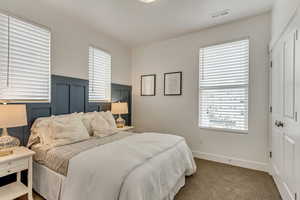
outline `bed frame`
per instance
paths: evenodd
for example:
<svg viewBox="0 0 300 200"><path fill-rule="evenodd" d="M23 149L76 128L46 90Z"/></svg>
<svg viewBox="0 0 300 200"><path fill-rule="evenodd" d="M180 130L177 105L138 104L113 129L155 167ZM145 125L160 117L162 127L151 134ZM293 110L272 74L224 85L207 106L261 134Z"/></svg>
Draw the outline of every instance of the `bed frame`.
<svg viewBox="0 0 300 200"><path fill-rule="evenodd" d="M88 80L66 77L62 76L52 75L51 78L51 103L26 103L27 110L28 126L19 128L15 128L9 129L10 136L11 135L19 138L21 142L21 145L26 145L30 134L30 128L36 118L41 117L45 117L53 115L57 115L68 114L76 112L85 112L102 111L106 111L111 109L111 103L90 103L88 100ZM117 102L119 101L128 103L128 108L129 114L121 116L126 120L126 125L131 125L131 98L132 87L127 85L123 85L117 84L112 83L111 90L112 102Z"/></svg>

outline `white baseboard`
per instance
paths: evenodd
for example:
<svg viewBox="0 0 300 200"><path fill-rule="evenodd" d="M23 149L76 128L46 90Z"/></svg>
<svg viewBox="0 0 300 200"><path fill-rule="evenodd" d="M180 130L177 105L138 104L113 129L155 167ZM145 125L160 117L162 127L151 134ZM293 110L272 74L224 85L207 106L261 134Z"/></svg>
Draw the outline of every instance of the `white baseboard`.
<svg viewBox="0 0 300 200"><path fill-rule="evenodd" d="M282 180L280 177L279 173L278 175L278 170L276 170L276 169L271 163L271 167L270 171L274 180L275 183L277 187L282 198L282 200L291 200L295 199L293 198L293 194L291 194L287 186Z"/></svg>
<svg viewBox="0 0 300 200"><path fill-rule="evenodd" d="M266 163L253 161L236 158L220 155L208 153L196 151L193 151L194 158L195 157L201 159L203 159L217 162L231 165L245 168L257 170L267 172L269 172L269 165Z"/></svg>

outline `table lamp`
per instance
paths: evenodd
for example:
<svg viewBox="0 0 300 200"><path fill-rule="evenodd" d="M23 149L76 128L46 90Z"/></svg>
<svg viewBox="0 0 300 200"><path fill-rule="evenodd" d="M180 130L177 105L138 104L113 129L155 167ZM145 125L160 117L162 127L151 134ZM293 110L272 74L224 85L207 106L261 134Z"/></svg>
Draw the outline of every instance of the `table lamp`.
<svg viewBox="0 0 300 200"><path fill-rule="evenodd" d="M111 112L114 114L118 114L119 116L116 121L116 124L118 128L123 128L125 125L125 121L121 116L121 114L128 114L128 106L126 102L120 102L116 103L112 103L112 107Z"/></svg>
<svg viewBox="0 0 300 200"><path fill-rule="evenodd" d="M5 104L0 104L0 128L2 128L2 134L0 138L0 150L4 150L8 148L9 148L21 145L19 139L15 138L16 137L9 136L7 128L26 126L27 124L26 105L14 104L7 105Z"/></svg>

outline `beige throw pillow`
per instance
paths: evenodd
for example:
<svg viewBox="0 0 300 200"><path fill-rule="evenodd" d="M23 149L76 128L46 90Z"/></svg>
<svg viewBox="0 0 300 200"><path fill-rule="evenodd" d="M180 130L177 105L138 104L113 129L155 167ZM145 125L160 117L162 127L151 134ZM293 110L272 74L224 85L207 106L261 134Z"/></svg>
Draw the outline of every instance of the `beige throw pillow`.
<svg viewBox="0 0 300 200"><path fill-rule="evenodd" d="M50 127L51 135L51 139L52 141L50 145L53 147L60 146L73 143L82 141L88 139L89 139L89 135L80 118L76 116L69 116L71 117L61 118L53 118L49 126Z"/></svg>
<svg viewBox="0 0 300 200"><path fill-rule="evenodd" d="M31 128L31 132L30 137L28 142L27 147L30 147L35 144L50 145L52 145L53 141L52 137L52 133L50 129L50 123L54 120L52 119L59 120L63 120L67 119L71 117L80 117L84 114L82 113L73 113L71 114L60 115L54 116L54 115L50 117L41 117L36 119L33 124Z"/></svg>
<svg viewBox="0 0 300 200"><path fill-rule="evenodd" d="M91 123L94 135L94 136L103 137L111 135L119 131L115 128L111 127L109 123L100 115L99 114L95 116L95 117L92 121L92 123Z"/></svg>
<svg viewBox="0 0 300 200"><path fill-rule="evenodd" d="M109 111L105 112L100 112L99 114L108 122L109 126L113 129L117 128L115 120L112 113Z"/></svg>
<svg viewBox="0 0 300 200"><path fill-rule="evenodd" d="M93 136L93 130L91 124L91 123L95 117L97 112L90 112L88 113L84 113L81 117L81 119L90 136Z"/></svg>
<svg viewBox="0 0 300 200"><path fill-rule="evenodd" d="M51 137L51 135L49 131L49 125L52 119L52 117L43 117L36 119L31 128L31 133L28 144L26 145L30 148L33 144L40 143L44 145L51 143L50 135Z"/></svg>

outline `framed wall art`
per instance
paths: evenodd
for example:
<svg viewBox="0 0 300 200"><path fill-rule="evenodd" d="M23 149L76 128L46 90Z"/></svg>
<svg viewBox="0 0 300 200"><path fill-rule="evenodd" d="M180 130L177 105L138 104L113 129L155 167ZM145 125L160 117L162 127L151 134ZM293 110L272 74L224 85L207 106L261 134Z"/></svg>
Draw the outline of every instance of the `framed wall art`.
<svg viewBox="0 0 300 200"><path fill-rule="evenodd" d="M182 72L171 72L169 73L164 73L164 95L167 96L178 96L182 95Z"/></svg>
<svg viewBox="0 0 300 200"><path fill-rule="evenodd" d="M152 74L148 75L142 75L141 78L141 96L155 96L156 94L156 76L155 74Z"/></svg>

